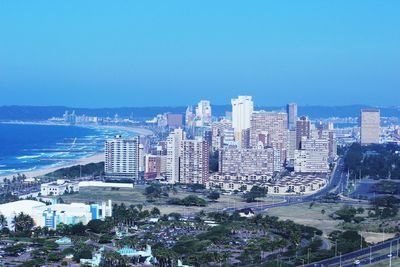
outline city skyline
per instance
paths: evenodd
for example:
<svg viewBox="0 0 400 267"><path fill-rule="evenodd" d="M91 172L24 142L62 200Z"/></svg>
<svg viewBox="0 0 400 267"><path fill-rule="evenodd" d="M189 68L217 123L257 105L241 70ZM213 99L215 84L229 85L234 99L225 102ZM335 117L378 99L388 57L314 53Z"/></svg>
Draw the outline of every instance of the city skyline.
<svg viewBox="0 0 400 267"><path fill-rule="evenodd" d="M372 1L338 1L334 3L323 3L316 1L305 3L275 3L255 2L252 6L224 1L207 5L177 2L169 3L123 3L111 5L100 2L79 3L71 1L53 6L48 0L40 3L7 2L0 5L0 29L3 33L0 45L0 89L2 93L0 105L58 105L91 107L142 106L178 106L196 102L201 99L208 99L215 104L225 104L230 102L225 95L251 95L258 100L255 105L281 106L293 101L301 105L335 105L364 104L376 106L394 106L400 95L398 69L400 37L398 30L400 23L396 12L399 8L399 2L390 1L383 4Z"/></svg>

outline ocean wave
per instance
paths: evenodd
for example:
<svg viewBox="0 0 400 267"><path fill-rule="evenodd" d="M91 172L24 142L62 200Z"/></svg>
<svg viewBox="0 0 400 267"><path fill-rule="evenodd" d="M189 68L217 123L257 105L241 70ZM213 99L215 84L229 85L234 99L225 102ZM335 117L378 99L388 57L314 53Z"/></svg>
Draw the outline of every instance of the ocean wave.
<svg viewBox="0 0 400 267"><path fill-rule="evenodd" d="M15 169L17 168L10 169L6 169L0 170L0 175L3 176L10 175L14 175L18 173L23 173L33 171L37 169L37 168L35 165L34 167L25 169Z"/></svg>
<svg viewBox="0 0 400 267"><path fill-rule="evenodd" d="M27 155L16 157L16 158L20 160L23 159L30 159L39 158L44 154L42 153L38 155Z"/></svg>

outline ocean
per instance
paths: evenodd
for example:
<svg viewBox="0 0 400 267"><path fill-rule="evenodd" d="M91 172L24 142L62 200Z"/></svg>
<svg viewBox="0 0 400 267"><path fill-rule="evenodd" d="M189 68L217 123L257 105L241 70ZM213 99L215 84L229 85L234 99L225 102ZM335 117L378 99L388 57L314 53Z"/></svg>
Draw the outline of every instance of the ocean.
<svg viewBox="0 0 400 267"><path fill-rule="evenodd" d="M18 173L36 170L43 168L54 167L66 165L77 159L101 153L104 149L104 141L108 138L110 138L117 134L128 135L132 135L132 133L122 132L116 129L88 127L49 125L18 124L0 124L0 176L11 175Z"/></svg>

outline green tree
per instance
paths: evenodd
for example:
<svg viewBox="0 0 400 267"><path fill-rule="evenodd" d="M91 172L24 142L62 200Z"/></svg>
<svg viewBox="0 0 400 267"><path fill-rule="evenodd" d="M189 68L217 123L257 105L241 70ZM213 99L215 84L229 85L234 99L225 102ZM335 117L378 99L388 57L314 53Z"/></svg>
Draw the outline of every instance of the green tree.
<svg viewBox="0 0 400 267"><path fill-rule="evenodd" d="M13 222L14 227L16 232L21 232L25 233L30 232L34 225L34 222L32 218L28 215L21 212L21 213L14 217Z"/></svg>

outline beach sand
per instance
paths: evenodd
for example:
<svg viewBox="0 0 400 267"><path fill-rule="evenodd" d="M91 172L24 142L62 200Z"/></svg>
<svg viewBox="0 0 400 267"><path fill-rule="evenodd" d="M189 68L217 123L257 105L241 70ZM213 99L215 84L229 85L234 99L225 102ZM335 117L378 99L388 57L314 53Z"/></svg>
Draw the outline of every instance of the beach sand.
<svg viewBox="0 0 400 267"><path fill-rule="evenodd" d="M55 167L42 168L37 170L25 172L21 172L20 174L24 174L27 178L32 178L42 176L60 169L77 165L83 165L91 163L96 163L104 161L104 153L101 153L94 155L77 159L69 162L69 163ZM149 136L153 134L151 130L144 128L137 127L119 126L93 126L100 128L107 128L111 129L124 131L134 133L140 136ZM11 178L18 173L4 176L0 176L0 182L5 178ZM86 125L78 125L84 127ZM93 127L92 124L88 126ZM35 123L38 124L40 123Z"/></svg>
<svg viewBox="0 0 400 267"><path fill-rule="evenodd" d="M20 174L24 174L27 178L32 178L42 176L60 169L77 165L83 165L91 163L97 163L103 161L104 161L104 153L99 153L101 154L98 154L82 158L71 161L68 164L55 167L42 168L37 170L25 172L21 172ZM4 176L0 176L0 181L1 181L5 178L11 178L18 174L11 174Z"/></svg>

